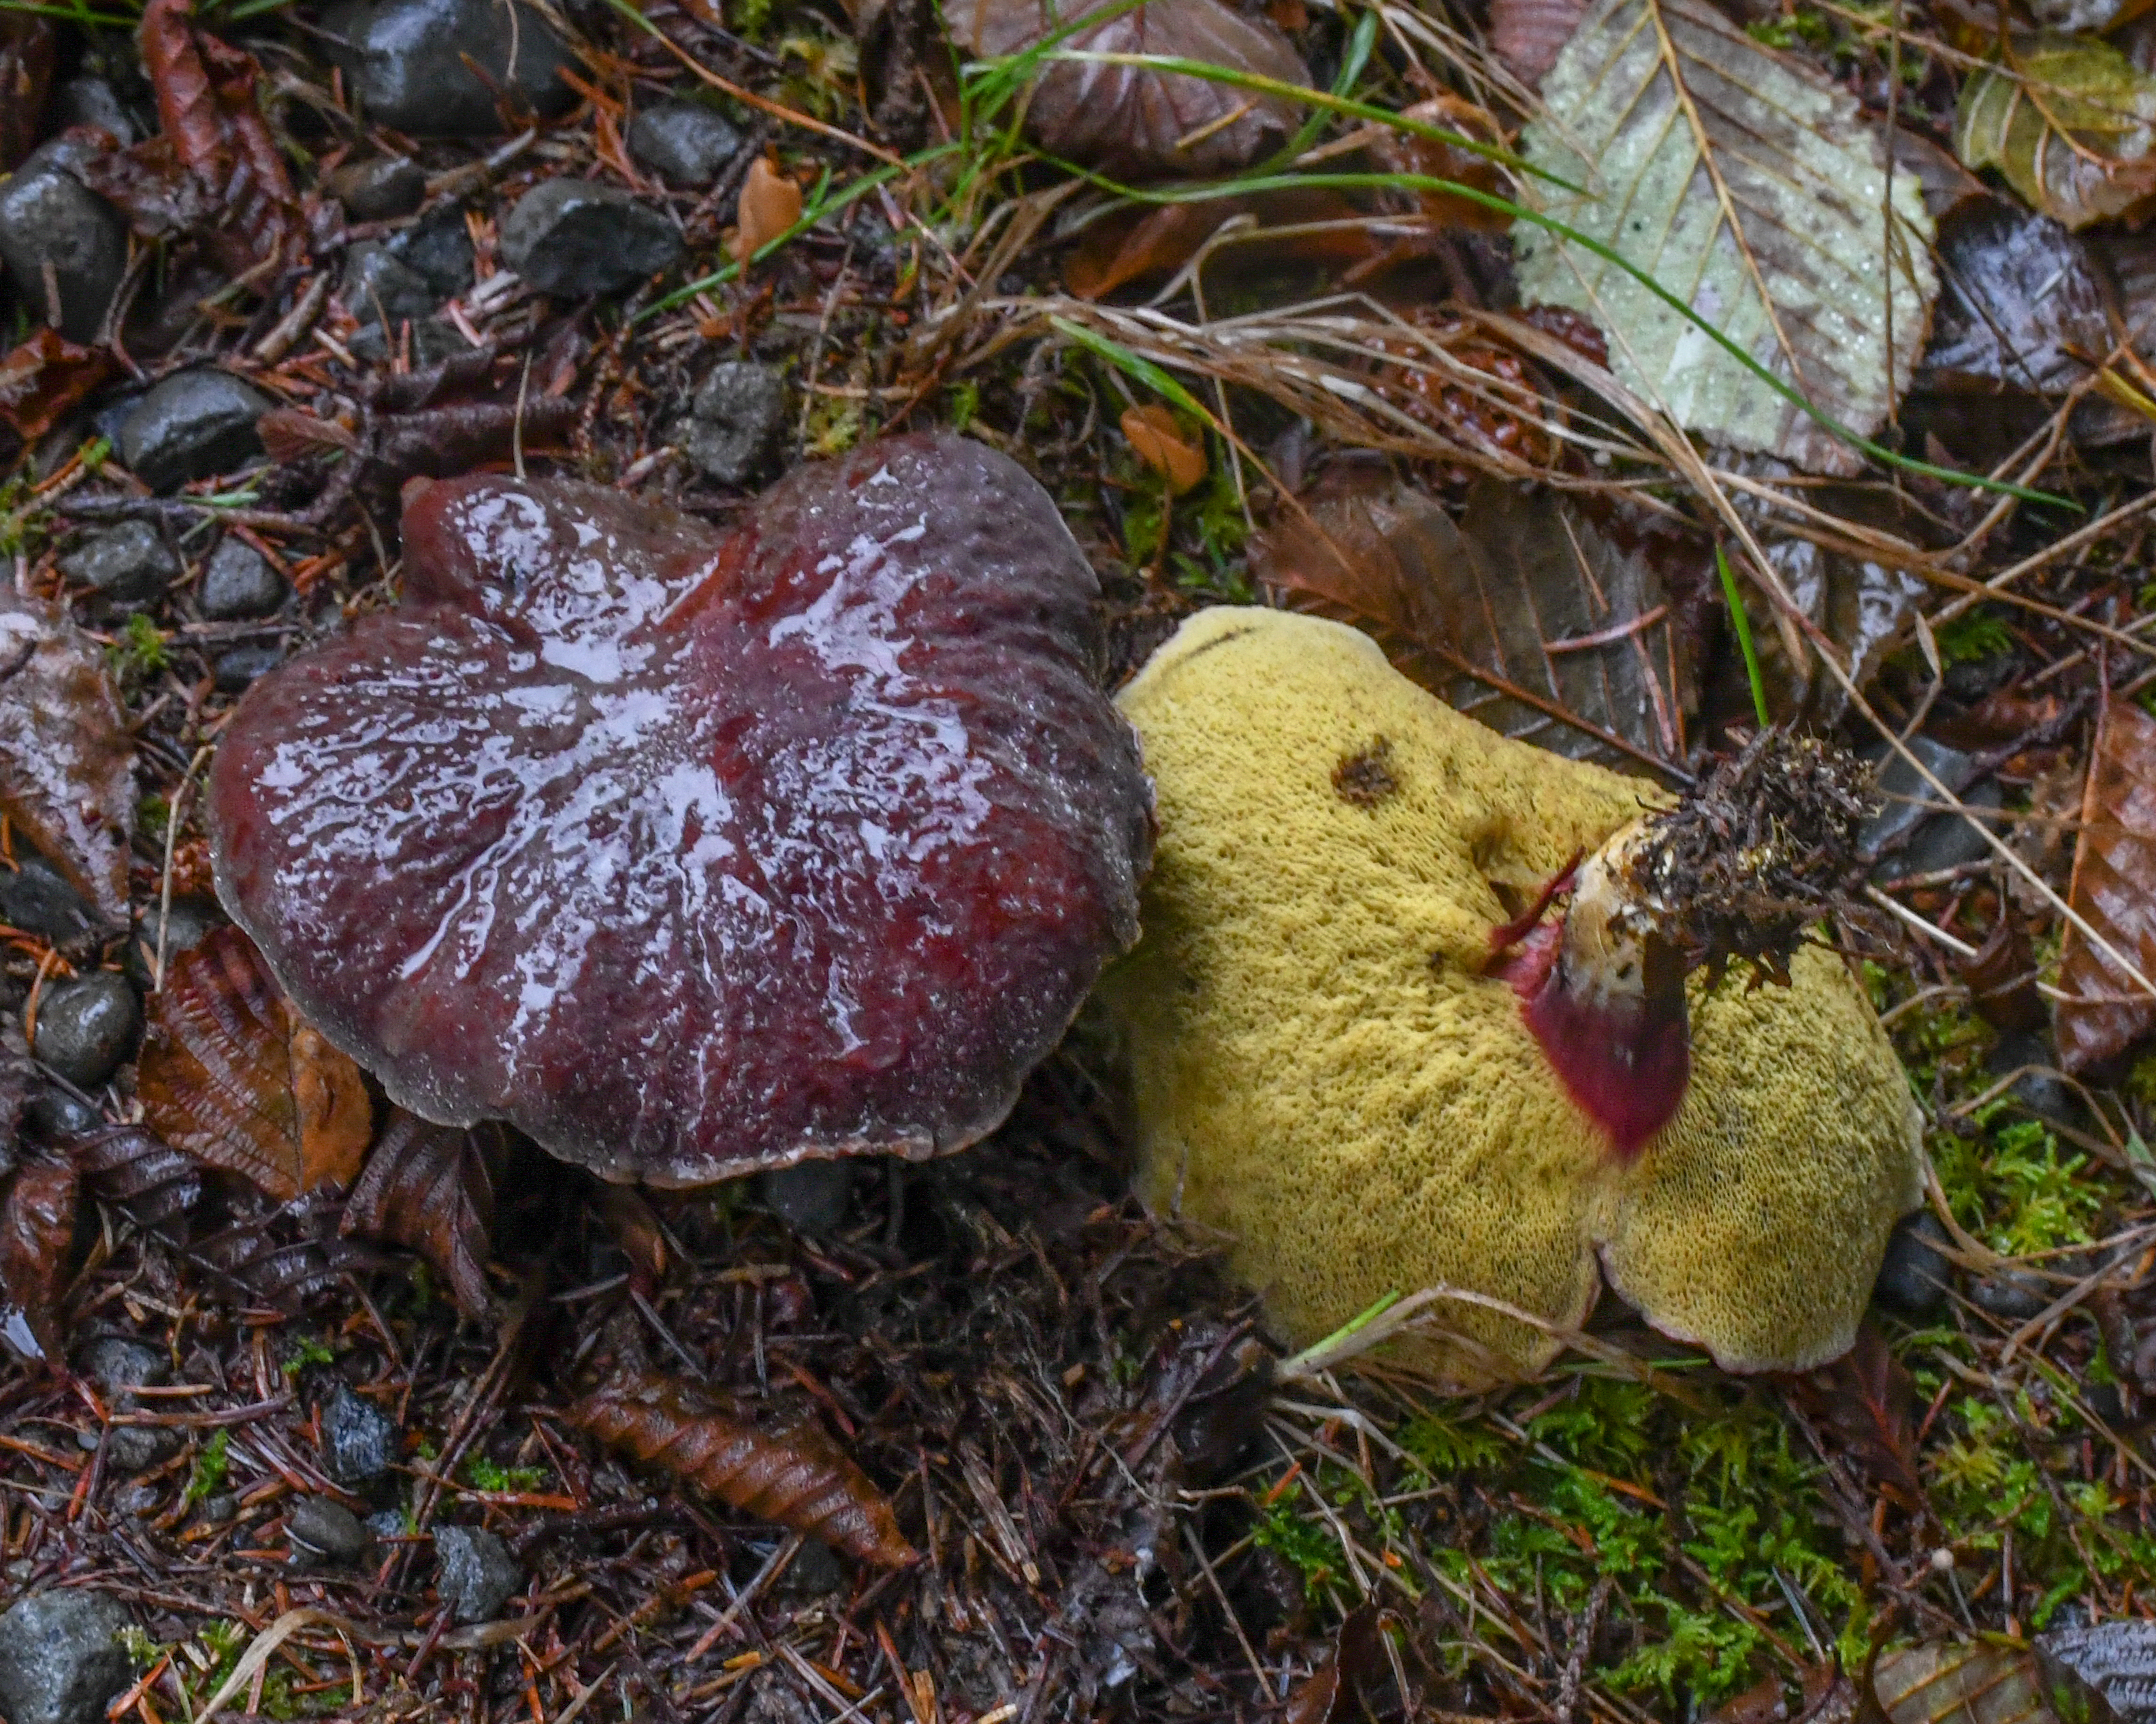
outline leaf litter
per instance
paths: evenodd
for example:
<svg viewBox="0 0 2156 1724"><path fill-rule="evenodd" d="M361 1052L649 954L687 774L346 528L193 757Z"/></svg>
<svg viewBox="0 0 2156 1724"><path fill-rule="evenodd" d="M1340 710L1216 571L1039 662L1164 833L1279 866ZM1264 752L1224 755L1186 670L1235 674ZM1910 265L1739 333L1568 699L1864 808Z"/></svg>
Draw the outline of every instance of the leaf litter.
<svg viewBox="0 0 2156 1724"><path fill-rule="evenodd" d="M124 1415L178 1438L136 1479L84 1463L80 1392L42 1366L0 1376L11 1584L64 1577L116 1595L172 1656L136 1715L193 1712L253 1643L261 1711L501 1718L615 1707L680 1716L2040 1716L2025 1641L2132 1614L2149 1500L2143 1044L2062 1077L2077 1005L2143 1023L2132 978L2101 969L2096 937L2148 974L2132 901L2148 324L2133 238L2091 210L2142 194L2130 37L1976 37L1930 5L1849 13L1497 5L1496 63L1432 14L1389 8L1359 57L1354 21L1317 8L1178 8L1048 54L1132 48L1224 62L1226 81L1123 63L865 53L827 19L652 0L639 22L572 8L584 105L521 132L415 140L369 126L312 33L313 13L154 9L145 81L108 33L0 12L0 65L108 77L157 135L82 166L135 226L144 263L107 343L67 352L38 328L43 295L14 284L0 565L75 692L43 804L8 780L1 1008L118 967L177 1026L208 921L196 763L243 682L239 649L286 655L393 598L398 488L478 466L562 472L662 498L721 522L739 512L694 456L695 403L721 353L772 369L788 394L766 471L901 423L963 425L1054 489L1104 583L1117 672L1197 601L1295 594L1353 609L1426 683L1505 728L1638 769L1689 772L1754 722L1711 569L1721 546L1762 653L1772 714L1961 756L1942 782L1997 787L2006 868L1930 785L1885 892L1912 936L1866 973L1933 1124L1944 1254L1916 1283L1937 1301L1880 1309L1864 1350L1804 1383L1718 1378L1667 1343L1600 1317L1540 1382L1469 1401L1389 1377L1274 1382L1208 1243L1137 1215L1122 1196L1117 1128L1091 1049L1036 1074L1019 1115L981 1150L947 1163L855 1175L840 1218L797 1231L759 1191L711 1199L595 1187L512 1135L439 1130L371 1101L365 1133L320 1129L292 1058L300 1031L253 983L195 994L190 1053L129 1061L94 1094L41 1072L0 1202L20 1247L0 1293L49 1362L125 1334L172 1360L173 1392ZM733 1408L757 1431L804 1430L834 1501L882 1505L913 1565L836 1567L792 1532L580 1430L566 1416L609 1383L639 1382L677 1434ZM1688 304L1701 264L1779 312L1775 229L1840 219L1823 256L1871 265L1845 341L1800 320L1752 357L1833 419L1938 470L2069 496L2081 512L1876 466L1854 481L1845 448L1616 265L1545 229L1507 238L1525 203L1600 239ZM498 225L515 199L558 174L619 178L680 226L682 272L597 303L552 303L501 265ZM146 383L218 367L263 389L266 455L145 498L99 448ZM303 1574L276 1523L326 1471L340 1384L392 1413L389 1514L366 1570ZM333 285L350 247L454 229L470 276L367 352ZM1692 171L1639 181L1686 229L1650 258L1615 219L1636 120L1552 67L1633 67ZM748 138L705 188L674 189L622 142L630 113L667 95L709 100ZM500 1625L435 1615L428 1541L457 1524L503 1534L531 1581ZM182 568L132 615L62 584L59 554L90 532L154 527ZM1753 208L1732 90L1779 91L1820 135L1771 134L1822 176ZM201 602L219 547L264 556L290 596L264 616L213 618ZM339 212L327 176L408 155L420 211L373 225ZM105 908L105 945L56 944L33 922L47 863ZM1022 160L1017 145L1146 178L1139 202ZM1939 301L1927 328L1919 197L1939 224ZM1670 47L1614 57L1608 30L1661 21ZM1317 521L1353 562L1281 561ZM1979 194L1944 147L1964 140L1999 189ZM1884 253L1886 149L1906 255Z"/></svg>

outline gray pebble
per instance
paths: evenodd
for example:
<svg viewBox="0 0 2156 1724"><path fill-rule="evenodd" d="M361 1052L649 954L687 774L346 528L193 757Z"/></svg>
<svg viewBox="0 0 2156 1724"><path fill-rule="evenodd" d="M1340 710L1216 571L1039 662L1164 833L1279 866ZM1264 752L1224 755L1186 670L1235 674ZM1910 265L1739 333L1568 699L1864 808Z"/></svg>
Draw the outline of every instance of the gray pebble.
<svg viewBox="0 0 2156 1724"><path fill-rule="evenodd" d="M617 187L562 177L543 183L525 194L501 224L500 239L502 257L531 287L555 297L573 299L617 291L674 264L682 253L681 235L666 218Z"/></svg>
<svg viewBox="0 0 2156 1724"><path fill-rule="evenodd" d="M117 972L99 971L45 990L39 1006L34 1052L38 1059L79 1088L91 1092L105 1083L126 1057L141 1022L141 1005L133 986Z"/></svg>
<svg viewBox="0 0 2156 1724"><path fill-rule="evenodd" d="M2054 1124L2072 1125L2077 1122L2076 1095L2057 1071L2056 1054L2042 1036L2031 1032L2014 1032L2003 1035L1986 1058L1986 1070L1995 1076L2030 1067L2043 1068L2026 1071L2013 1083L2009 1093L2033 1114Z"/></svg>
<svg viewBox="0 0 2156 1724"><path fill-rule="evenodd" d="M106 1336L90 1341L79 1355L77 1370L100 1387L114 1412L140 1411L141 1402L128 1391L147 1385L158 1386L169 1381L169 1359L163 1350L127 1336ZM125 1475L142 1472L177 1452L182 1441L175 1431L154 1427L113 1425L102 1432L108 1470ZM93 1427L78 1433L83 1447L92 1449L98 1446L100 1432Z"/></svg>
<svg viewBox="0 0 2156 1724"><path fill-rule="evenodd" d="M1952 813L1939 813L1924 820L1907 847L1896 857L1882 864L1881 872L1891 876L1912 876L1937 872L1980 860L1991 852L1983 834L1966 819ZM1973 811L1997 811L2002 806L2002 791L1996 782L1988 778L1958 792L1962 801Z"/></svg>
<svg viewBox="0 0 2156 1724"><path fill-rule="evenodd" d="M31 154L12 176L0 182L0 256L36 323L46 321L45 265L51 264L61 312L60 328L69 340L85 343L95 341L126 268L126 224L117 211L72 177L66 168L94 152L78 141L55 138Z"/></svg>
<svg viewBox="0 0 2156 1724"><path fill-rule="evenodd" d="M562 75L569 55L560 38L536 12L497 0L385 0L385 3L354 6L340 16L347 51L343 56L368 121L422 136L482 136L499 134L503 128L498 93L505 93L543 115L558 114L575 100Z"/></svg>
<svg viewBox="0 0 2156 1724"><path fill-rule="evenodd" d="M22 1599L0 1617L0 1710L13 1724L101 1724L107 1703L132 1683L134 1671L122 1638L132 1624L127 1613L116 1600L102 1594L73 1589L50 1590Z"/></svg>
<svg viewBox="0 0 2156 1724"><path fill-rule="evenodd" d="M244 692L256 679L277 667L283 659L283 648L275 643L259 643L235 647L219 656L212 666L214 685L219 692L235 694Z"/></svg>
<svg viewBox="0 0 2156 1724"><path fill-rule="evenodd" d="M1913 1321L1922 1321L1936 1316L1943 1308L1952 1281L1953 1267L1943 1251L1950 1241L1943 1226L1931 1211L1926 1208L1902 1218L1892 1233L1874 1289L1876 1302L1897 1315Z"/></svg>
<svg viewBox="0 0 2156 1724"><path fill-rule="evenodd" d="M207 620L234 620L261 617L275 611L282 605L287 590L285 579L264 556L242 539L228 534L222 538L204 566L198 596L198 609Z"/></svg>
<svg viewBox="0 0 2156 1724"><path fill-rule="evenodd" d="M675 185L701 188L710 186L742 148L742 135L723 116L703 104L687 101L660 101L641 110L631 123L626 136L628 149L637 162Z"/></svg>
<svg viewBox="0 0 2156 1724"><path fill-rule="evenodd" d="M772 368L749 361L726 361L713 368L694 398L687 436L687 451L698 467L719 483L735 487L746 484L767 466L777 450L786 414L786 392L783 378Z"/></svg>
<svg viewBox="0 0 2156 1724"><path fill-rule="evenodd" d="M101 918L49 861L18 844L17 868L12 872L0 867L0 921L61 945L105 930Z"/></svg>
<svg viewBox="0 0 2156 1724"><path fill-rule="evenodd" d="M382 242L366 242L351 247L339 292L347 310L362 324L384 324L392 332L402 323L423 319L434 312L440 299L426 277Z"/></svg>
<svg viewBox="0 0 2156 1724"><path fill-rule="evenodd" d="M121 426L119 440L122 460L131 471L155 491L168 491L187 481L225 472L262 450L256 420L274 404L260 393L226 372L207 368L182 371L162 380L137 403Z"/></svg>
<svg viewBox="0 0 2156 1724"><path fill-rule="evenodd" d="M348 1386L340 1383L321 1410L324 1469L337 1484L350 1487L367 1484L387 1473L398 1449L398 1428L395 1422L373 1402L355 1393Z"/></svg>
<svg viewBox="0 0 2156 1724"><path fill-rule="evenodd" d="M422 167L406 157L388 157L341 165L326 178L323 188L342 205L352 221L381 221L411 214L418 210L424 198L425 175Z"/></svg>
<svg viewBox="0 0 2156 1724"><path fill-rule="evenodd" d="M93 126L109 132L123 147L136 142L138 134L135 121L109 80L93 75L83 75L64 81L54 93L49 122L56 131L75 126Z"/></svg>
<svg viewBox="0 0 2156 1724"><path fill-rule="evenodd" d="M470 345L456 327L444 319L429 317L410 324L409 360L415 369L423 369L450 357L471 351ZM370 319L357 329L346 346L357 358L371 363L382 363L390 356L393 344L378 321ZM398 331L396 347L402 351L405 332Z"/></svg>
<svg viewBox="0 0 2156 1724"><path fill-rule="evenodd" d="M225 922L212 904L192 898L175 898L163 922L165 962L169 965L177 954L192 949ZM133 934L123 950L122 970L145 996L154 991L162 909L154 900L135 922Z"/></svg>
<svg viewBox="0 0 2156 1724"><path fill-rule="evenodd" d="M855 1169L850 1160L808 1160L788 1167L765 1171L757 1176L757 1197L763 1207L803 1235L816 1238L831 1234L842 1223L849 1206Z"/></svg>
<svg viewBox="0 0 2156 1724"><path fill-rule="evenodd" d="M1858 851L1866 857L1881 857L1876 872L1880 877L1895 877L1952 864L1927 860L1933 854L1950 854L1964 860L1968 843L1986 847L1957 816L1936 816L1920 804L1937 800L1937 795L1898 754L1881 758L1877 789L1885 800L1880 811L1862 825L1858 834ZM1967 800L1977 764L1974 758L1921 735L1909 740L1908 749L1942 783ZM1956 838L1948 828L1960 828L1963 836ZM1994 786L1990 805L1999 805ZM1892 845L1892 853L1881 857Z"/></svg>
<svg viewBox="0 0 2156 1724"><path fill-rule="evenodd" d="M238 1510L238 1497L231 1492L220 1491L213 1493L202 1499L196 1509L196 1519L203 1524L211 1526L221 1525L233 1519Z"/></svg>
<svg viewBox="0 0 2156 1724"><path fill-rule="evenodd" d="M839 1590L846 1584L846 1576L835 1554L823 1540L808 1537L778 1582L778 1591L798 1598L822 1597Z"/></svg>
<svg viewBox="0 0 2156 1724"><path fill-rule="evenodd" d="M127 1485L116 1493L111 1500L116 1510L120 1513L137 1517L148 1514L161 1505L166 1494L157 1485L143 1482ZM111 1451L108 1449L108 1461L111 1461Z"/></svg>
<svg viewBox="0 0 2156 1724"><path fill-rule="evenodd" d="M179 572L179 563L151 522L133 519L92 533L59 561L59 572L69 584L88 588L111 605L133 608L153 604Z"/></svg>
<svg viewBox="0 0 2156 1724"><path fill-rule="evenodd" d="M372 1538L385 1541L404 1537L408 1535L409 1527L404 1510L394 1509L383 1509L367 1516L363 1524Z"/></svg>
<svg viewBox="0 0 2156 1724"><path fill-rule="evenodd" d="M523 1582L523 1571L502 1540L492 1532L447 1525L434 1531L438 1593L459 1624L470 1624L495 1619Z"/></svg>
<svg viewBox="0 0 2156 1724"><path fill-rule="evenodd" d="M352 1511L327 1496L311 1495L300 1498L287 1512L285 1526L295 1562L307 1565L334 1566L355 1562L365 1552L370 1538L366 1528Z"/></svg>
<svg viewBox="0 0 2156 1724"><path fill-rule="evenodd" d="M2003 1269L1971 1280L1968 1291L1970 1302L1988 1314L2005 1321L2025 1322L2046 1308L2055 1296L2051 1283L2026 1271Z"/></svg>
<svg viewBox="0 0 2156 1724"><path fill-rule="evenodd" d="M462 294L473 286L475 277L475 255L462 206L444 203L393 237L388 244L397 259L422 276L439 300Z"/></svg>
<svg viewBox="0 0 2156 1724"><path fill-rule="evenodd" d="M35 1091L26 1104L23 1117L23 1128L33 1138L47 1144L55 1144L98 1129L105 1123L100 1110L57 1086L44 1085Z"/></svg>

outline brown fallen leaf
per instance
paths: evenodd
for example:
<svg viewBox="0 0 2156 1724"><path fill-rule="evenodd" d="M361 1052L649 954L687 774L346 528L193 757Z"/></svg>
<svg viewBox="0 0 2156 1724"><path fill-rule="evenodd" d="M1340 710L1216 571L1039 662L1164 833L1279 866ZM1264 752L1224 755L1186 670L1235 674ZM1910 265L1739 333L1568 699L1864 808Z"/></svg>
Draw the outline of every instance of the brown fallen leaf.
<svg viewBox="0 0 2156 1724"><path fill-rule="evenodd" d="M1353 265L1378 258L1382 249L1369 232L1364 211L1337 193L1315 188L1288 188L1243 197L1132 208L1088 224L1064 265L1064 282L1074 295L1093 301L1132 282L1163 277L1188 264L1223 226L1242 217L1256 223L1258 234L1217 249L1206 265L1227 270L1244 279L1255 271L1296 265ZM1322 228L1321 231L1297 231L1267 237L1263 229Z"/></svg>
<svg viewBox="0 0 2156 1724"><path fill-rule="evenodd" d="M1384 1611L1367 1603L1350 1612L1342 1623L1322 1662L1288 1695L1284 1716L1286 1724L1346 1724L1363 1716L1365 1695L1385 1680L1389 1673L1383 1641Z"/></svg>
<svg viewBox="0 0 2156 1724"><path fill-rule="evenodd" d="M98 387L116 367L109 352L68 342L54 327L44 327L0 358L0 420L27 443L38 438Z"/></svg>
<svg viewBox="0 0 2156 1724"><path fill-rule="evenodd" d="M27 1159L18 1166L0 1199L0 1337L23 1360L58 1368L63 1357L58 1321L58 1305L65 1284L78 1202L75 1171L65 1162Z"/></svg>
<svg viewBox="0 0 2156 1724"><path fill-rule="evenodd" d="M174 960L152 1003L136 1081L147 1124L163 1139L211 1166L242 1175L280 1202L324 1185L348 1183L358 1171L372 1134L371 1106L359 1068L299 1016L243 932L225 926Z"/></svg>
<svg viewBox="0 0 2156 1724"><path fill-rule="evenodd" d="M1188 440L1170 410L1157 403L1127 409L1119 419L1122 433L1146 466L1163 477L1171 493L1180 496L1201 481L1209 470L1204 447Z"/></svg>
<svg viewBox="0 0 2156 1724"><path fill-rule="evenodd" d="M1588 0L1492 0L1489 15L1490 47L1503 65L1530 90L1536 90L1554 64L1587 11Z"/></svg>
<svg viewBox="0 0 2156 1724"><path fill-rule="evenodd" d="M2070 906L2147 975L2156 970L2156 721L2128 700L2109 702L2100 721L2082 798L2079 832L2069 891ZM2156 1003L2070 924L2063 939L2054 1020L2061 1068L2076 1074L2118 1056L2156 1027Z"/></svg>
<svg viewBox="0 0 2156 1724"><path fill-rule="evenodd" d="M1867 1321L1859 1326L1856 1344L1850 1352L1825 1367L1789 1379L1785 1389L1792 1404L1840 1440L1863 1474L1907 1508L1916 1509L1922 1501L1922 1487L1917 1471L1913 1412L1914 1384L1907 1371L1893 1355L1879 1330Z"/></svg>
<svg viewBox="0 0 2156 1724"><path fill-rule="evenodd" d="M803 204L800 186L773 166L767 157L759 157L751 164L739 194L735 237L727 242L727 250L737 263L745 263L758 250L788 231L801 218Z"/></svg>
<svg viewBox="0 0 2156 1724"><path fill-rule="evenodd" d="M2042 1700L2030 1653L2002 1645L1983 1644L1970 1645L1926 1644L1882 1654L1873 1672L1878 1702L1892 1724L2057 1724Z"/></svg>
<svg viewBox="0 0 2156 1724"><path fill-rule="evenodd" d="M35 146L55 64L56 34L50 19L33 13L0 11L0 173L10 172Z"/></svg>
<svg viewBox="0 0 2156 1724"><path fill-rule="evenodd" d="M622 1378L578 1402L568 1412L569 1421L634 1458L676 1473L744 1513L818 1538L860 1562L896 1567L916 1561L916 1552L900 1531L888 1500L811 1418L778 1427L761 1427L734 1398L680 1379L649 1375Z"/></svg>
<svg viewBox="0 0 2156 1724"><path fill-rule="evenodd" d="M396 1108L369 1155L344 1208L339 1233L367 1237L415 1249L439 1272L465 1315L480 1317L491 1307L484 1269L495 1211L490 1150L499 1151L501 1128L489 1124L470 1130L439 1125Z"/></svg>
<svg viewBox="0 0 2156 1724"><path fill-rule="evenodd" d="M1446 142L1383 126L1379 130L1372 152L1385 171L1451 182L1496 195L1504 190L1498 168L1488 159ZM1413 195L1432 230L1460 227L1494 233L1509 229L1512 216L1452 193L1419 188ZM1404 118L1446 129L1478 142L1502 147L1505 141L1491 125L1485 111L1458 97L1445 95L1418 102L1402 111Z"/></svg>
<svg viewBox="0 0 2156 1724"><path fill-rule="evenodd" d="M1043 150L1116 178L1207 177L1241 168L1288 142L1302 111L1292 100L1199 78L1127 66L1046 59L1027 98L1026 132ZM1268 25L1249 20L1219 0L1146 0L1146 3L1062 38L1058 51L1173 56L1294 85L1308 85L1308 71L1286 39ZM1021 53L1101 5L1053 8L1041 0L952 0L943 13L954 46L967 58L1001 57Z"/></svg>
<svg viewBox="0 0 2156 1724"><path fill-rule="evenodd" d="M145 1227L157 1227L192 1210L203 1199L204 1179L201 1165L137 1125L104 1127L66 1141L64 1149L93 1197L119 1206Z"/></svg>
<svg viewBox="0 0 2156 1724"><path fill-rule="evenodd" d="M101 654L55 607L16 595L11 584L0 584L0 812L62 872L70 883L110 922L122 924L127 917L127 871L136 803L132 749L125 713L107 677Z"/></svg>
<svg viewBox="0 0 2156 1724"><path fill-rule="evenodd" d="M593 1202L608 1236L629 1259L631 1286L645 1299L655 1298L665 1274L670 1253L665 1233L649 1202L640 1191L627 1185L604 1183Z"/></svg>
<svg viewBox="0 0 2156 1724"><path fill-rule="evenodd" d="M1312 499L1307 522L1292 514L1253 544L1252 569L1297 605L1347 618L1372 630L1400 667L1455 707L1494 728L1573 758L1658 763L1681 759L1691 672L1660 568L1693 552L1680 540L1666 546L1598 522L1585 509L1553 493L1485 478L1476 484L1459 527L1432 497L1353 474Z"/></svg>

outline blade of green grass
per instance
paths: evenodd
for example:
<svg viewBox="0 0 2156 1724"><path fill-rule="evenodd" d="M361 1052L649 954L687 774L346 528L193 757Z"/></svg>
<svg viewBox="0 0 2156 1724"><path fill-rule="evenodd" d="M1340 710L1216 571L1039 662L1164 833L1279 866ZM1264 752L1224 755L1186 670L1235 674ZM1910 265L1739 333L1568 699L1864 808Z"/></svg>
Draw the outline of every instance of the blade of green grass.
<svg viewBox="0 0 2156 1724"><path fill-rule="evenodd" d="M1717 571L1746 670L1757 720L1762 730L1769 728L1772 722L1763 687L1763 681L1748 619L1733 572L1722 546L1718 543L1714 547Z"/></svg>

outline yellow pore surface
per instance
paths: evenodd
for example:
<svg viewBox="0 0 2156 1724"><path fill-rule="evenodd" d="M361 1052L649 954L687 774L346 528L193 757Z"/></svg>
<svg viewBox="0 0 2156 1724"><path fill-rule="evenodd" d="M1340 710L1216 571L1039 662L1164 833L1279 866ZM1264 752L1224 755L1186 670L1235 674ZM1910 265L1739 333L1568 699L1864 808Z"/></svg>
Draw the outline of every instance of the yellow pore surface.
<svg viewBox="0 0 2156 1724"><path fill-rule="evenodd" d="M1794 986L1748 991L1740 975L1692 1000L1693 1080L1681 1113L1628 1170L1561 1090L1508 986L1481 975L1491 928L1510 919L1491 883L1528 890L1664 796L1651 785L1507 740L1448 708L1394 671L1368 637L1338 624L1264 609L1217 608L1189 619L1121 697L1157 783L1161 832L1137 949L1102 984L1131 1065L1147 1202L1231 1234L1235 1266L1294 1345L1312 1344L1388 1294L1441 1284L1496 1297L1566 1328L1585 1317L1602 1273L1650 1322L1736 1369L1804 1369L1850 1346L1894 1219L1922 1200L1921 1119L1885 1033L1837 957L1809 948L1793 965ZM1399 1343L1396 1362L1468 1385L1533 1371L1558 1349L1543 1330L1471 1305L1445 1305L1436 1315L1455 1337Z"/></svg>

